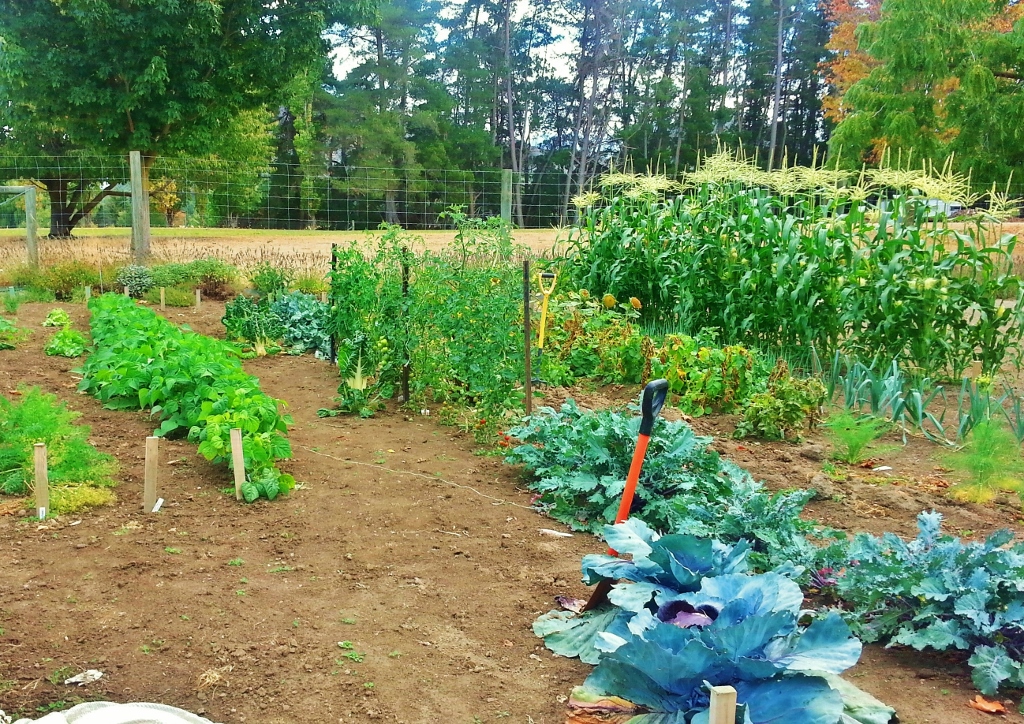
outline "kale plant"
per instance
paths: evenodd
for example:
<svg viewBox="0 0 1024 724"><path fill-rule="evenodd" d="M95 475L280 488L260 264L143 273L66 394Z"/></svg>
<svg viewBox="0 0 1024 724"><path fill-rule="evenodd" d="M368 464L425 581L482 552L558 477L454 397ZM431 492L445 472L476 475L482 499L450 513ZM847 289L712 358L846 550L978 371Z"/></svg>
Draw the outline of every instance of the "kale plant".
<svg viewBox="0 0 1024 724"><path fill-rule="evenodd" d="M276 315L284 329L283 340L286 345L299 352L313 351L318 358L327 360L330 356L329 313L328 305L321 303L315 296L299 292L279 295L270 305L271 312Z"/></svg>
<svg viewBox="0 0 1024 724"><path fill-rule="evenodd" d="M687 424L659 419L654 428L631 513L659 532L683 533L733 542L743 539L752 541L752 561L757 569L772 568L790 560L807 564L824 553L805 539L815 526L799 517L813 491L769 492L740 468L722 459L709 447L710 439L696 436ZM614 520L638 434L640 417L613 410L582 412L570 398L557 413L552 408L541 408L521 426L509 430L508 435L523 442L506 452L506 462L523 464L532 476L530 487L538 493L537 507L575 529L597 533Z"/></svg>
<svg viewBox="0 0 1024 724"><path fill-rule="evenodd" d="M222 320L229 338L235 341L245 342L251 345L256 356L265 356L268 352L277 351L275 343L285 335L285 329L278 315L274 313L267 299L256 300L244 295L239 295L225 305L225 313Z"/></svg>
<svg viewBox="0 0 1024 724"><path fill-rule="evenodd" d="M510 429L506 434L523 442L506 453L506 462L523 464L535 479L530 486L541 495L536 504L554 518L577 530L600 532L606 524L614 521L638 435L641 417L612 410L594 412L580 410L574 400L568 399L558 412L549 407L542 407L521 426ZM653 429L632 512L660 532L673 530L676 513L670 499L684 493L712 500L725 493L728 483L718 475L720 467L718 454L708 448L711 439L696 436L687 424L659 419Z"/></svg>
<svg viewBox="0 0 1024 724"><path fill-rule="evenodd" d="M890 533L880 537L858 533L849 548L850 564L838 580L838 595L854 608L850 616L856 631L865 641L889 640L889 645L902 644L920 650L928 648L938 650L957 649L974 651L969 660L975 685L986 695L995 694L1000 687L1024 687L1024 543L1010 544L1014 535L1008 530L997 531L983 542L967 542L940 533L941 514L922 512L918 517L919 535L909 543Z"/></svg>

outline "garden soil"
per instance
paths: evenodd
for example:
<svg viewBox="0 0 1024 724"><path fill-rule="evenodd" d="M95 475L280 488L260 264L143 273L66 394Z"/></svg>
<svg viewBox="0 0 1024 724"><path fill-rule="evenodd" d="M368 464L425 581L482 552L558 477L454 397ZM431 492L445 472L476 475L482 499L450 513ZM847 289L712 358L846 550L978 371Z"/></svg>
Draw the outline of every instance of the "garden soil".
<svg viewBox="0 0 1024 724"><path fill-rule="evenodd" d="M566 694L584 679L590 667L549 654L529 629L533 618L552 607L555 595L587 596L579 578L580 556L604 548L591 536L555 537L542 532L565 528L533 511L517 471L480 452L472 439L437 423L436 417L393 410L372 419L317 418L316 409L329 405L338 381L331 366L310 357L273 357L246 363L268 393L287 401L296 422L290 436L296 457L283 466L303 484L285 499L242 506L220 490L231 484L227 470L207 464L186 441L161 441L159 494L166 502L158 515L141 510L144 440L155 426L147 414L104 410L96 400L76 393L75 361L43 356L42 348L50 332L39 325L52 305L22 305L17 322L35 331L19 350L0 352L0 393L15 396L19 385L37 385L66 401L92 427L91 442L117 457L121 465L117 504L40 524L28 520L24 502L0 502L0 710L33 716L86 699L162 702L203 714L216 722L291 723L382 721L415 723L562 722ZM932 458L935 448L917 440L885 461L891 474L858 469L833 481L807 515L845 530L913 534L915 513L932 506L946 514L950 531L977 536L1004 525L1020 531L1018 509L1009 505L955 506L943 496L946 481ZM848 674L852 682L894 706L906 724L974 724L989 717L966 705L975 695L962 657L866 647L862 662ZM698 432L724 436L715 446L774 488L820 486L824 449L817 438L799 446L730 441L731 419L716 417L693 421ZM207 303L201 312L168 310L169 319L217 336L223 305ZM573 391L583 404L609 404L633 390ZM91 667L104 672L104 678L83 688L65 686L62 679ZM88 317L81 305L62 305L83 330ZM550 391L546 402L559 403L564 391Z"/></svg>

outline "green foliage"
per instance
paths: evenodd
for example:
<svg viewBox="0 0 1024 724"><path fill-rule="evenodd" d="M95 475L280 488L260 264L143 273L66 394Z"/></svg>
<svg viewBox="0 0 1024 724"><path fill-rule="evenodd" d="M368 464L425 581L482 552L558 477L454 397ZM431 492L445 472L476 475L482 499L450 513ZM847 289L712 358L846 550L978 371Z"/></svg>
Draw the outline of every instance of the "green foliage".
<svg viewBox="0 0 1024 724"><path fill-rule="evenodd" d="M609 410L594 412L580 410L570 399L557 411L544 406L521 426L512 428L506 434L523 442L506 453L506 462L524 464L534 478L530 486L540 494L536 504L554 518L578 530L601 531L606 524L614 521L639 428L640 418ZM636 492L635 514L658 530L674 530L669 498L684 491L698 491L713 500L725 485L719 476L719 456L708 448L709 439L697 437L685 423L659 420L652 434L646 460Z"/></svg>
<svg viewBox="0 0 1024 724"><path fill-rule="evenodd" d="M833 446L833 458L852 465L860 463L864 458L865 452L875 440L882 436L890 427L890 423L883 419L870 416L859 416L845 410L833 415L824 423L825 434Z"/></svg>
<svg viewBox="0 0 1024 724"><path fill-rule="evenodd" d="M135 265L129 265L124 267L118 272L117 279L117 283L119 287L128 289L128 294L133 298L141 298L154 284L152 276L148 268L143 266Z"/></svg>
<svg viewBox="0 0 1024 724"><path fill-rule="evenodd" d="M699 415L714 411L730 412L745 403L756 387L764 384L765 373L756 363L754 354L742 346L733 345L722 348L701 345L698 341L688 336L670 334L665 337L652 358L650 377L668 379L671 393L681 395L679 406L690 415Z"/></svg>
<svg viewBox="0 0 1024 724"><path fill-rule="evenodd" d="M804 536L814 527L799 517L812 491L768 493L744 471L720 458L709 446L710 439L695 436L685 423L659 420L654 427L631 513L658 531L712 537L725 541L745 539L753 543L752 562L763 569L789 561L813 561L821 554ZM596 412L582 411L569 399L557 413L550 408L540 408L535 415L506 433L522 443L506 451L505 462L523 464L530 474L530 486L537 494L535 507L577 530L600 532L606 524L614 521L639 431L640 417L613 410Z"/></svg>
<svg viewBox="0 0 1024 724"><path fill-rule="evenodd" d="M70 315L63 309L57 308L49 311L42 325L45 327L68 327L71 323Z"/></svg>
<svg viewBox="0 0 1024 724"><path fill-rule="evenodd" d="M189 307L194 305L195 300L193 287L186 284L166 287L164 297L165 305L171 307ZM155 286L146 293L144 299L151 304L159 304L160 300L159 287Z"/></svg>
<svg viewBox="0 0 1024 724"><path fill-rule="evenodd" d="M518 388L523 373L520 330L522 322L522 270L506 261L515 254L507 227L497 220L482 221L456 218L458 229L453 246L443 251L415 254L410 250L414 241L400 227L385 225L375 256L367 258L356 244L336 251L335 270L331 275L332 330L337 341L338 366L343 380L339 392L344 398L350 389L365 389L368 400L393 398L406 362L414 369L411 392L464 409L457 423L483 437L490 437L505 416L519 405L522 393ZM402 263L410 265L410 296L402 296ZM361 414L370 408L360 403Z"/></svg>
<svg viewBox="0 0 1024 724"><path fill-rule="evenodd" d="M53 293L57 300L64 301L70 301L74 292L86 286L98 287L100 280L99 272L97 268L80 261L65 261L53 265L46 270L41 281L41 287Z"/></svg>
<svg viewBox="0 0 1024 724"><path fill-rule="evenodd" d="M73 512L89 506L108 502L113 498L106 489L116 485L112 477L117 472L114 458L99 451L88 442L90 431L89 427L73 424L81 414L70 410L56 396L44 393L37 387L20 389L17 403L0 395L0 492L10 495L24 495L30 492L34 474L34 443L46 442L52 513Z"/></svg>
<svg viewBox="0 0 1024 724"><path fill-rule="evenodd" d="M264 356L270 351L276 351L280 348L274 343L284 337L285 329L279 318L271 309L270 302L265 298L256 300L244 295L238 295L226 305L222 322L226 328L229 339L246 342L251 344L257 356Z"/></svg>
<svg viewBox="0 0 1024 724"><path fill-rule="evenodd" d="M790 375L788 365L780 359L769 378L766 391L752 395L742 418L734 433L735 437L755 436L770 440L798 440L804 424L814 425L820 408L826 400L826 387L816 378L799 379Z"/></svg>
<svg viewBox="0 0 1024 724"><path fill-rule="evenodd" d="M982 216L960 230L935 223L930 209L904 187L879 210L859 199L868 189L839 190L846 173L798 168L772 176L743 166L737 170L750 176L749 183L722 180L715 167L725 162L715 157L696 175L694 188L668 198L653 190L618 194L587 208L569 240L562 274L571 286L643 301L642 321L677 328L716 330L725 344L741 344L749 348L816 351L829 357L839 349L866 358L896 359L919 375L958 375L977 361L990 374L1005 361L1019 362L1024 331L1024 296L1011 266L1015 237L1000 237ZM927 176L918 185L939 183Z"/></svg>
<svg viewBox="0 0 1024 724"><path fill-rule="evenodd" d="M73 358L80 357L84 353L88 343L84 335L68 326L64 328L54 334L48 342L44 349L46 355Z"/></svg>
<svg viewBox="0 0 1024 724"><path fill-rule="evenodd" d="M269 262L261 262L253 270L248 273L249 280L253 288L261 298L266 298L272 301L285 293L294 278L294 274L292 270L277 266Z"/></svg>
<svg viewBox="0 0 1024 724"><path fill-rule="evenodd" d="M0 317L0 350L8 350L13 349L27 339L29 335L28 331L17 327L7 319Z"/></svg>
<svg viewBox="0 0 1024 724"><path fill-rule="evenodd" d="M1024 595L1019 584L1024 575L1024 545L1013 542L1013 534L1007 530L998 531L982 542L970 542L940 534L941 515L933 512L918 515L919 536L908 543L889 533L879 538L864 533L856 535L847 554L852 562L839 576L837 593L851 609L849 617L857 634L867 642L884 640L922 650L974 650L969 661L975 685L986 695L993 695L1001 686L1017 688L1024 684L1021 673L1024 656Z"/></svg>
<svg viewBox="0 0 1024 724"><path fill-rule="evenodd" d="M942 462L958 473L964 479L950 488L950 494L958 498L975 502L985 502L992 499L998 491L1006 491L1024 495L1024 462L1021 458L1020 445L1014 435L996 420L988 418L975 425L961 450L943 455Z"/></svg>
<svg viewBox="0 0 1024 724"><path fill-rule="evenodd" d="M284 403L261 392L257 380L244 372L232 345L179 328L147 309L139 307L121 295L94 296L89 306L92 312L92 336L97 350L88 357L82 369L83 379L78 388L95 396L111 409L149 409L162 420L156 435L188 435L189 440L198 443L201 454L215 462L230 462L229 429L241 428L248 480L266 493L272 490L268 481L272 477L282 490L290 486L290 478L276 473L276 461L292 456L286 433L292 419L279 410Z"/></svg>
<svg viewBox="0 0 1024 724"><path fill-rule="evenodd" d="M296 291L286 294L282 294L271 303L271 312L276 315L284 329L283 338L284 344L294 351L304 352L311 351L319 358L328 359L330 355L330 341L329 330L330 308L311 294Z"/></svg>
<svg viewBox="0 0 1024 724"><path fill-rule="evenodd" d="M634 323L639 314L631 305L616 303L609 307L584 292L571 292L563 296L554 296L550 299L543 354L538 352L537 367L540 379L549 385L571 385L579 378L594 378L604 383L637 384L644 378L651 342ZM538 344L540 318L536 313L530 318L536 326Z"/></svg>

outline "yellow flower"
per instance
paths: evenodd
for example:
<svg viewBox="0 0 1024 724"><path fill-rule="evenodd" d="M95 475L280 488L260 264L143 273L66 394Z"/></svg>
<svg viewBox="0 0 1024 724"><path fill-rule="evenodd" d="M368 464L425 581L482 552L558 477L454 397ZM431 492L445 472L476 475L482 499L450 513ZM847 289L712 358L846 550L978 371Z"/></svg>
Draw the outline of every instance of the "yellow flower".
<svg viewBox="0 0 1024 724"><path fill-rule="evenodd" d="M642 309L642 305L639 299L635 297L630 297L629 302L633 309L638 310Z"/></svg>
<svg viewBox="0 0 1024 724"><path fill-rule="evenodd" d="M589 299L590 295L588 290L586 289L581 289L579 292L580 298L585 301Z"/></svg>
<svg viewBox="0 0 1024 724"><path fill-rule="evenodd" d="M616 305L617 301L615 297L611 293L607 293L602 297L602 302L606 309L611 309Z"/></svg>
<svg viewBox="0 0 1024 724"><path fill-rule="evenodd" d="M501 279L497 277L491 277L489 282L493 285L496 285L500 283Z"/></svg>

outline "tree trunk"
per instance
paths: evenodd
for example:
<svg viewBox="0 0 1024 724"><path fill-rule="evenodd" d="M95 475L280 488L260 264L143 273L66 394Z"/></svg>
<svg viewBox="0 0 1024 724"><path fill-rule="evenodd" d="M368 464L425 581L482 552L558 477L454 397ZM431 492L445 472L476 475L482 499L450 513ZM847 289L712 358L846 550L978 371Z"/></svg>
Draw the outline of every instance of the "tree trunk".
<svg viewBox="0 0 1024 724"><path fill-rule="evenodd" d="M769 149L768 167L769 171L774 167L776 151L778 126L780 115L782 79L783 48L784 38L784 0L779 0L779 9L777 31L777 38L775 79Z"/></svg>
<svg viewBox="0 0 1024 724"><path fill-rule="evenodd" d="M39 179L46 190L50 201L50 230L47 238L56 239L66 239L73 238L72 232L79 222L89 214L104 198L114 191L114 185L104 185L92 199L83 202L84 186L79 180L74 190L70 188L70 182L63 177L53 179Z"/></svg>
<svg viewBox="0 0 1024 724"><path fill-rule="evenodd" d="M68 183L63 179L47 179L42 182L50 199L50 231L46 239L71 239L71 231L75 228L71 221L71 210L68 206Z"/></svg>
<svg viewBox="0 0 1024 724"><path fill-rule="evenodd" d="M396 190L388 187L385 192L385 219L390 224L399 224L399 217L397 209Z"/></svg>

